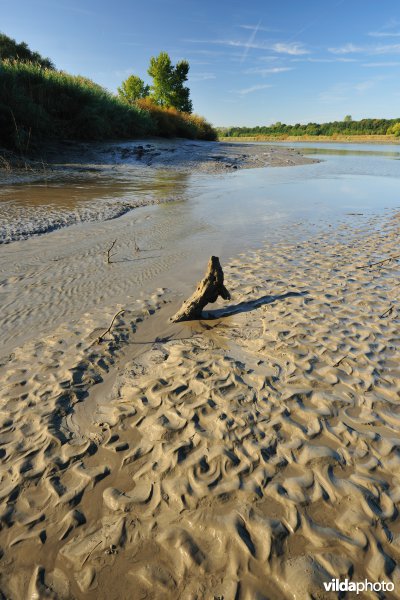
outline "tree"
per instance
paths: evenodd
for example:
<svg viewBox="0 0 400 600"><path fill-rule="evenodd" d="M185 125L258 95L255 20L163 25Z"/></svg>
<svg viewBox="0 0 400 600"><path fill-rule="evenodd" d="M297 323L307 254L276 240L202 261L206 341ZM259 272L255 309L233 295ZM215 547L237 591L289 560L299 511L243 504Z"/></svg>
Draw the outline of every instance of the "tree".
<svg viewBox="0 0 400 600"><path fill-rule="evenodd" d="M391 134L397 136L395 137L400 137L400 122L397 122L387 130L387 134Z"/></svg>
<svg viewBox="0 0 400 600"><path fill-rule="evenodd" d="M134 75L130 75L126 80L122 82L121 87L118 88L118 94L120 98L131 104L132 104L138 99L147 97L150 91L150 87L139 77Z"/></svg>
<svg viewBox="0 0 400 600"><path fill-rule="evenodd" d="M344 118L344 122L352 122L352 116L350 115L346 115Z"/></svg>
<svg viewBox="0 0 400 600"><path fill-rule="evenodd" d="M182 84L187 81L188 77L188 73L190 68L188 61L183 60L178 62L175 68L174 77L174 102L173 106L179 110L184 112L191 113L192 111L192 103L190 99L190 89Z"/></svg>
<svg viewBox="0 0 400 600"><path fill-rule="evenodd" d="M25 42L17 43L15 39L13 39L2 33L0 33L0 60L8 59L12 59L24 62L32 62L44 68L54 69L54 65L50 59L42 57L39 53L31 50Z"/></svg>
<svg viewBox="0 0 400 600"><path fill-rule="evenodd" d="M148 73L152 78L153 82L151 86L151 96L154 102L160 106L173 107L184 112L192 112L192 103L190 99L190 92L189 88L184 86L184 82L188 80L189 64L185 59L179 62L174 67L167 52L162 52L156 57L151 57Z"/></svg>

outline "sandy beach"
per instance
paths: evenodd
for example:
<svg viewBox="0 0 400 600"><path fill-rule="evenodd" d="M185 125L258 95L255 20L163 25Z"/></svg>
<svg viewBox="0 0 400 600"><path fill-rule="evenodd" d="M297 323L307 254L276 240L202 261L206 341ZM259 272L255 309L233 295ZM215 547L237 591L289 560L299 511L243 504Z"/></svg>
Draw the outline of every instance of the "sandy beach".
<svg viewBox="0 0 400 600"><path fill-rule="evenodd" d="M232 300L208 306L201 321L173 324L169 321L205 269L204 260L167 287L162 285L165 261L174 264L173 253L150 263L132 262L133 278L118 289L120 302L104 307L102 285L115 285L122 276L116 261L113 275L104 260L104 239L98 229L72 228L4 245L2 279L5 349L1 362L1 474L0 589L3 598L108 599L326 599L339 597L323 588L332 578L390 582L400 590L398 561L400 549L398 454L399 396L398 260L385 260L398 254L400 219L394 210L373 217L349 216L346 222L311 233L306 229L296 242L294 231L236 256L222 265ZM148 248L168 243L149 206L139 219L141 238ZM135 241L128 228L125 235L132 254ZM378 598L373 592L358 597Z"/></svg>

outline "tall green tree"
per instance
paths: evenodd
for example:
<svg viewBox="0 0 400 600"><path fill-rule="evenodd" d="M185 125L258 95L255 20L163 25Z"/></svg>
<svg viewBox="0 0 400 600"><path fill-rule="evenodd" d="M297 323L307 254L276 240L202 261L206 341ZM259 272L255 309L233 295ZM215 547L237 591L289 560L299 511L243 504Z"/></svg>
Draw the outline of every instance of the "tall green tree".
<svg viewBox="0 0 400 600"><path fill-rule="evenodd" d="M190 91L188 87L183 85L187 80L190 67L188 61L184 60L178 62L175 68L174 73L174 104L175 108L184 112L191 113L192 111L192 102L190 99Z"/></svg>
<svg viewBox="0 0 400 600"><path fill-rule="evenodd" d="M118 88L118 94L120 98L129 103L132 104L138 99L147 97L150 92L150 87L139 77L134 75L130 75L126 80L122 82L121 87Z"/></svg>
<svg viewBox="0 0 400 600"><path fill-rule="evenodd" d="M173 65L167 52L162 52L156 57L151 57L148 73L152 78L153 82L151 86L151 97L159 106L173 107L179 110L190 113L192 110L192 103L190 99L190 89L183 84L188 80L189 63L184 60L178 62L176 66Z"/></svg>
<svg viewBox="0 0 400 600"><path fill-rule="evenodd" d="M42 57L39 53L31 50L25 42L17 43L16 40L0 32L0 60L8 59L12 59L24 62L31 62L39 65L44 68L54 69L54 65L50 59Z"/></svg>

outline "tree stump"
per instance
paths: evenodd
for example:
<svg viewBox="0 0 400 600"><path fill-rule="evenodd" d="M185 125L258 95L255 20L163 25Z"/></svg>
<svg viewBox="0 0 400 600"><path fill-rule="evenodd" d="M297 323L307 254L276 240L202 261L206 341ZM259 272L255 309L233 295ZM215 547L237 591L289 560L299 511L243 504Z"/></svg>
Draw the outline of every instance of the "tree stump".
<svg viewBox="0 0 400 600"><path fill-rule="evenodd" d="M224 284L224 274L218 257L211 256L208 265L206 273L203 279L198 285L196 290L190 298L185 301L180 309L170 320L173 322L178 322L199 319L202 317L202 310L207 304L215 302L220 295L224 299L230 299L230 295Z"/></svg>

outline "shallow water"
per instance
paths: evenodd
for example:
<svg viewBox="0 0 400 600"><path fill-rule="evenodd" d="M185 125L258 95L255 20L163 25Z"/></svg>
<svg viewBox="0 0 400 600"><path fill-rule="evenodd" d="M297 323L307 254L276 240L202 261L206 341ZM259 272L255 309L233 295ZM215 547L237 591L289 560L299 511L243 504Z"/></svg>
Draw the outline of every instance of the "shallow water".
<svg viewBox="0 0 400 600"><path fill-rule="evenodd" d="M300 166L242 170L221 175L198 173L194 174L131 165L83 174L3 187L0 193L0 216L2 241L17 240L0 246L0 300L3 308L0 318L1 340L7 350L29 338L51 331L60 323L78 322L82 312L132 301L161 285L183 294L188 292L204 269L206 261L211 254L218 255L225 261L250 247L283 239L298 240L309 238L315 231L335 225L345 227L352 218L361 224L373 214L400 207L399 186L400 168L394 147L354 145L337 148L329 146L329 155L320 148L309 145L306 150L324 162ZM112 266L105 262L106 250L116 238ZM132 209L150 202L156 205ZM134 252L137 244L141 252Z"/></svg>

